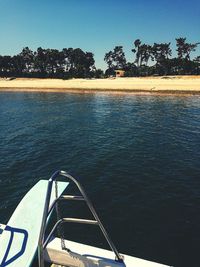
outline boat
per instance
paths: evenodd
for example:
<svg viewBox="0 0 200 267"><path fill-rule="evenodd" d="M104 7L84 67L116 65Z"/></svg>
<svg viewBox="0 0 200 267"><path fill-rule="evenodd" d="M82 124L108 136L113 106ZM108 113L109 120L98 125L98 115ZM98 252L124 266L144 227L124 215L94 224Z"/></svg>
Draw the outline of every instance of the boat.
<svg viewBox="0 0 200 267"><path fill-rule="evenodd" d="M169 266L119 253L104 227L96 212L92 203L78 180L68 173L64 171L57 171L47 180L41 180L34 185L27 193L20 202L6 225L0 224L0 267L31 267L35 258L38 257L38 266L43 267L47 264L51 266L80 267L169 267ZM108 250L68 240L65 240L63 236L56 237L56 232L59 227L66 223L74 223L95 225L99 227L111 250ZM76 218L60 218L58 208L60 201L84 201L88 207L93 216L93 220ZM80 192L80 195L69 195L65 193L70 183L75 183ZM54 209L57 214L57 221L47 233L47 228L49 220L53 214ZM65 242L68 244L66 249Z"/></svg>

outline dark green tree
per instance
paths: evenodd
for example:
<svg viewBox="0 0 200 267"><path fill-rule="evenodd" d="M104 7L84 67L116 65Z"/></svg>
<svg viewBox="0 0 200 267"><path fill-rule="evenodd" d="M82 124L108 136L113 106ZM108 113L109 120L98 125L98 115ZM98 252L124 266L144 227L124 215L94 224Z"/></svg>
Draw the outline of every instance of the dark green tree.
<svg viewBox="0 0 200 267"><path fill-rule="evenodd" d="M105 54L104 61L107 63L108 67L107 71L106 72L107 75L114 75L114 70L119 69L124 69L126 66L126 60L124 51L122 46L117 46L112 50L114 51L109 51L109 52Z"/></svg>
<svg viewBox="0 0 200 267"><path fill-rule="evenodd" d="M156 67L155 65L156 72L157 74L162 75L168 75L170 72L170 62L169 58L172 54L172 51L170 47L170 43L154 43L153 47L152 48L152 53L153 57L152 59L156 61Z"/></svg>
<svg viewBox="0 0 200 267"><path fill-rule="evenodd" d="M133 53L136 53L136 57L135 62L137 65L138 68L139 66L140 56L140 52L141 40L140 39L136 39L134 42L134 44L135 48L133 49L132 50Z"/></svg>
<svg viewBox="0 0 200 267"><path fill-rule="evenodd" d="M12 63L12 57L10 56L1 56L0 59L0 64L1 76L7 76L5 77L9 76L8 77L12 75L12 68L13 70Z"/></svg>
<svg viewBox="0 0 200 267"><path fill-rule="evenodd" d="M25 72L26 68L26 66L23 58L21 57L23 56L18 55L14 56L13 56L11 60L12 70L11 68L12 76L23 76L23 72Z"/></svg>
<svg viewBox="0 0 200 267"><path fill-rule="evenodd" d="M22 58L21 59L24 63L24 67L23 72L28 73L33 71L34 63L34 54L32 50L31 51L28 47L24 47L26 48L23 48L21 53L18 55Z"/></svg>
<svg viewBox="0 0 200 267"><path fill-rule="evenodd" d="M116 46L114 49L113 53L115 65L115 68L120 69L124 69L126 65L126 61L125 54L123 50L123 47L121 46Z"/></svg>
<svg viewBox="0 0 200 267"><path fill-rule="evenodd" d="M192 51L193 53L196 49L199 43L188 43L186 42L186 38L177 38L176 41L178 56L178 58L183 59L190 60L190 55Z"/></svg>
<svg viewBox="0 0 200 267"><path fill-rule="evenodd" d="M46 63L47 73L51 74L50 75L50 77L54 77L55 72L56 73L59 66L60 56L59 51L56 49L47 49L46 52Z"/></svg>
<svg viewBox="0 0 200 267"><path fill-rule="evenodd" d="M39 47L35 53L34 54L34 68L37 73L38 71L39 76L41 77L45 77L47 72L47 65L46 50L40 47Z"/></svg>
<svg viewBox="0 0 200 267"><path fill-rule="evenodd" d="M108 69L110 69L114 67L114 64L113 53L114 52L110 51L109 52L105 54L104 60L107 64L108 65Z"/></svg>

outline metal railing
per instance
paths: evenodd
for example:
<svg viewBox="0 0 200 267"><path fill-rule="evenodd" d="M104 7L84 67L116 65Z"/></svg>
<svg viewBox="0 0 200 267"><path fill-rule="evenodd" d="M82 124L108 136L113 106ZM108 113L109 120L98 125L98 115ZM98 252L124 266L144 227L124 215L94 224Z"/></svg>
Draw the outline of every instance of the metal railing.
<svg viewBox="0 0 200 267"><path fill-rule="evenodd" d="M42 223L39 239L38 246L38 255L39 267L44 267L44 251L58 226L61 224L69 222L73 223L90 224L99 226L103 234L111 249L115 254L116 258L115 260L119 262L123 262L123 256L120 255L100 220L90 200L86 194L82 186L79 181L78 181L72 176L64 171L56 171L51 177L48 182L48 185L44 209ZM47 223L48 217L53 210L56 204L60 199L64 200L85 201L95 220L90 220L75 218L63 218L57 221L47 238L45 240L45 234ZM51 207L49 207L51 194L52 190L53 182L60 176L64 177L74 182L78 188L81 194L81 196L62 195L62 196L58 198L52 203Z"/></svg>

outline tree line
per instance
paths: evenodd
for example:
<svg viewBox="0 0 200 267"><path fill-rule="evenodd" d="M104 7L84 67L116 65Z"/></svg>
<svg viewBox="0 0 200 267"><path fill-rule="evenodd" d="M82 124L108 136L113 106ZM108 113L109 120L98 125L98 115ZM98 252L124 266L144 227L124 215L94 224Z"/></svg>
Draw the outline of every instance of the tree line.
<svg viewBox="0 0 200 267"><path fill-rule="evenodd" d="M95 78L108 77L115 74L115 70L120 69L124 70L127 77L139 76L162 75L200 75L200 55L192 59L191 56L192 52L195 52L199 43L188 43L186 38L176 38L176 49L177 55L176 57L172 57L171 43L154 43L153 45L142 43L141 39L136 39L133 44L133 49L131 50L133 54L133 62L127 62L123 48L123 46L116 46L113 50L106 53L104 59L107 64L107 68L105 74L101 69L97 69L95 66L94 54L91 52L85 52L79 48L63 48L62 50L52 49L44 49L40 47L35 51L33 51L27 47L23 48L19 54L12 56L0 56L0 77L27 77L50 78L60 78L64 79L75 78Z"/></svg>
<svg viewBox="0 0 200 267"><path fill-rule="evenodd" d="M61 78L65 79L72 78L88 78L97 77L102 75L102 71L97 69L96 70L94 57L93 53L89 52L85 52L79 48L74 49L72 48L64 48L60 51L56 49L44 49L40 47L35 51L33 51L26 46L19 55L9 56L0 56L0 77L25 77L48 78Z"/></svg>
<svg viewBox="0 0 200 267"><path fill-rule="evenodd" d="M142 43L140 39L136 39L133 44L134 46L132 50L135 58L132 62L127 62L124 51L122 46L116 46L113 50L106 53L104 59L108 66L108 67L105 73L107 75L114 75L114 71L117 69L121 69L125 70L125 76L139 76L162 75L200 75L200 55L193 59L191 59L191 53L196 51L197 47L200 43L188 43L185 38L176 38L176 45L177 57L172 57L171 43L154 43L153 45Z"/></svg>

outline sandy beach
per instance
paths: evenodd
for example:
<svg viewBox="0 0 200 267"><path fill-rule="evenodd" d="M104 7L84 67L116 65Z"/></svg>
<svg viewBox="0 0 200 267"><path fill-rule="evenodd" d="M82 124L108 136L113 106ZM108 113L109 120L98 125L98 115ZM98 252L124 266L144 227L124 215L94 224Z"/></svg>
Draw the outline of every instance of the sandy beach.
<svg viewBox="0 0 200 267"><path fill-rule="evenodd" d="M164 76L162 77L150 77L118 78L96 79L73 79L69 80L55 79L17 78L12 80L7 78L0 78L0 92L7 91L28 91L35 92L33 91L48 92L81 92L85 93L92 92L109 92L132 93L161 94L161 93L168 94L200 94L200 76Z"/></svg>

